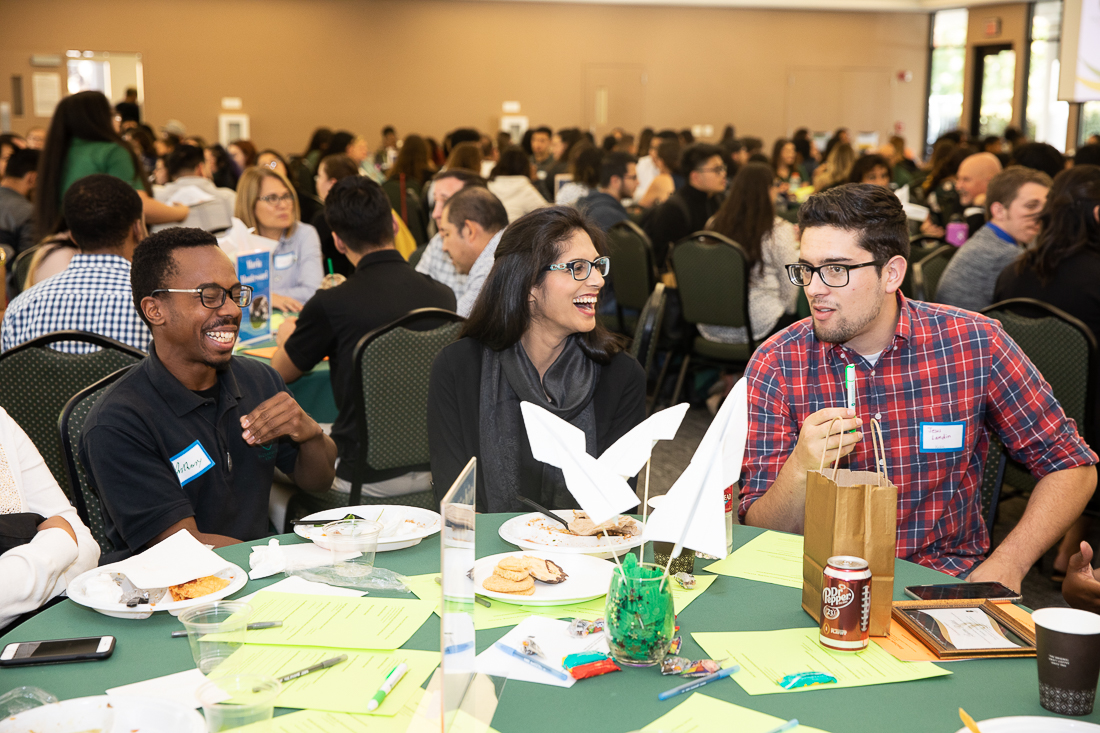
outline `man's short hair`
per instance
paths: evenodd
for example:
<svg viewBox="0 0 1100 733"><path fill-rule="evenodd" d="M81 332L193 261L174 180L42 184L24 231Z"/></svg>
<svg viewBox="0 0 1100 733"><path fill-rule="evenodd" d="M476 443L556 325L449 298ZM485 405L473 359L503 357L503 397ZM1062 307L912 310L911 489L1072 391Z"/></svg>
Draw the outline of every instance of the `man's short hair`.
<svg viewBox="0 0 1100 733"><path fill-rule="evenodd" d="M24 149L16 148L8 159L3 177L8 178L22 179L27 173L36 172L41 151L34 149Z"/></svg>
<svg viewBox="0 0 1100 733"><path fill-rule="evenodd" d="M812 195L799 209L799 226L804 233L809 228L829 226L856 233L858 246L871 253L873 260L887 260L895 256L908 257L910 253L907 217L897 196L887 188L873 184L848 183ZM881 273L881 266L875 270Z"/></svg>
<svg viewBox="0 0 1100 733"><path fill-rule="evenodd" d="M750 155L754 153L762 151L764 144L762 139L754 137L745 137L740 139L744 148Z"/></svg>
<svg viewBox="0 0 1100 733"><path fill-rule="evenodd" d="M325 199L325 218L330 228L351 249L358 254L390 244L394 241L393 218L392 209L389 199L379 184L364 176L351 176L342 179L332 187Z"/></svg>
<svg viewBox="0 0 1100 733"><path fill-rule="evenodd" d="M450 133L450 137L451 149L463 142L468 142L479 143L481 139L479 131L473 128L458 128Z"/></svg>
<svg viewBox="0 0 1100 733"><path fill-rule="evenodd" d="M988 217L992 216L991 209L992 203L999 203L1007 208L1014 201L1023 185L1033 183L1043 186L1049 189L1052 184L1052 178L1044 172L1037 170L1017 165L1013 165L1000 172L989 181L986 193L986 212Z"/></svg>
<svg viewBox="0 0 1100 733"><path fill-rule="evenodd" d="M219 247L215 235L201 229L185 227L173 227L150 235L136 247L131 265L131 286L134 305L139 315L146 324L150 325L141 307L142 299L153 296L153 291L168 287L168 279L177 272L174 252L178 249L192 248L206 246Z"/></svg>
<svg viewBox="0 0 1100 733"><path fill-rule="evenodd" d="M475 186L473 187L487 188L487 181L481 176L468 170L460 169L448 169L437 174L433 177L432 181L439 181L445 179L456 179L462 182L464 187Z"/></svg>
<svg viewBox="0 0 1100 733"><path fill-rule="evenodd" d="M359 167L352 158L343 153L327 155L320 160L318 171L322 166L328 178L338 181L350 176L354 176L359 175Z"/></svg>
<svg viewBox="0 0 1100 733"><path fill-rule="evenodd" d="M183 175L193 172L205 160L203 150L199 147L187 144L180 144L165 157L165 168L171 181Z"/></svg>
<svg viewBox="0 0 1100 733"><path fill-rule="evenodd" d="M105 174L93 174L80 179L70 186L64 197L62 204L64 218L68 225L73 239L83 252L93 252L117 248L123 244L133 224L141 219L143 210L141 198L130 184L116 177Z"/></svg>
<svg viewBox="0 0 1100 733"><path fill-rule="evenodd" d="M384 136L390 134L396 135L395 128L388 125L382 128L382 135Z"/></svg>
<svg viewBox="0 0 1100 733"><path fill-rule="evenodd" d="M703 166L707 161L716 156L724 159L723 149L716 145L705 143L694 143L685 148L681 154L680 165L680 172L685 176L690 176L691 172Z"/></svg>
<svg viewBox="0 0 1100 733"><path fill-rule="evenodd" d="M532 134L544 134L551 138L553 134L552 129L548 126L542 126L535 128L532 132Z"/></svg>
<svg viewBox="0 0 1100 733"><path fill-rule="evenodd" d="M637 158L633 155L629 153L619 151L615 151L604 155L600 165L599 178L599 187L605 187L609 186L611 182L611 178L617 176L621 178L625 178L629 164L637 164Z"/></svg>
<svg viewBox="0 0 1100 733"><path fill-rule="evenodd" d="M1074 165L1100 165L1100 144L1094 143L1079 147L1076 151L1074 158ZM9 158L8 166L10 171L11 162L12 158Z"/></svg>
<svg viewBox="0 0 1100 733"><path fill-rule="evenodd" d="M1031 142L1015 147L1012 153L1012 163L1044 172L1052 178L1065 169L1065 159L1062 153L1048 143Z"/></svg>
<svg viewBox="0 0 1100 733"><path fill-rule="evenodd" d="M475 221L488 233L493 234L505 228L509 224L507 213L499 199L485 188L466 186L448 200L445 206L445 214L449 222L460 229L468 221Z"/></svg>

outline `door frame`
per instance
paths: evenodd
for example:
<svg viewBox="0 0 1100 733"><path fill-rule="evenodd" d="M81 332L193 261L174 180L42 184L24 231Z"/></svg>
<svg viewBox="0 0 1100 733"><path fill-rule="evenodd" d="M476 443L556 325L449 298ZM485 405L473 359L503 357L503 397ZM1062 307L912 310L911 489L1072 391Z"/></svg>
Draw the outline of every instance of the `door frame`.
<svg viewBox="0 0 1100 733"><path fill-rule="evenodd" d="M1004 43L975 45L973 49L971 77L972 101L968 123L968 127L971 136L979 137L982 96L984 77L984 60L986 56L999 54L1004 51L1015 51L1014 45L1010 43ZM1018 70L1018 63L1014 67L1013 90L1013 118L1015 117L1017 80L1015 76Z"/></svg>

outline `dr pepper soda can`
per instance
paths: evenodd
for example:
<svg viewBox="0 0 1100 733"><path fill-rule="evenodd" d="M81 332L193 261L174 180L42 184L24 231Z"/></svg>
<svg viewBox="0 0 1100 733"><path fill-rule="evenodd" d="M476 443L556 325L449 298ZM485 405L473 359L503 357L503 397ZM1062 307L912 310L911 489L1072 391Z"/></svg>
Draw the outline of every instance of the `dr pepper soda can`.
<svg viewBox="0 0 1100 733"><path fill-rule="evenodd" d="M823 572L820 642L824 647L835 651L858 652L866 648L869 641L869 621L871 597L871 574L867 560L852 556L835 556L828 559L826 567Z"/></svg>

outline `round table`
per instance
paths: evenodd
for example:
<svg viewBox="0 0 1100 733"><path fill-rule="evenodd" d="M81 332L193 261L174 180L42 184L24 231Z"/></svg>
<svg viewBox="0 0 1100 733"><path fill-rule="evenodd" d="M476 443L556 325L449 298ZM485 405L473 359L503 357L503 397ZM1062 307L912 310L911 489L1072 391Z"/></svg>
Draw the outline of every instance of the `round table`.
<svg viewBox="0 0 1100 733"><path fill-rule="evenodd" d="M957 711L962 706L977 720L1010 715L1053 715L1039 706L1035 658L958 661L944 665L954 674L915 682L788 694L749 696L732 679L713 683L699 690L704 694L786 719L797 717L802 723L837 733L860 731L950 733L961 728ZM11 642L109 634L117 637L116 651L108 661L0 670L0 693L23 684L41 687L63 699L104 693L105 689L193 668L188 641L168 638L171 631L182 628L178 620L164 612L139 622L110 618L68 600L47 610L0 638L0 646ZM607 733L640 729L688 698L687 694L659 703L657 694L678 684L674 678L661 676L656 669L627 670L579 682L571 689L497 679L499 702L492 724L501 733L555 731L582 727ZM746 631L815 626L800 606L800 590L718 575L715 583L678 616L684 643L681 655L696 659L705 656L690 634L703 631ZM438 572L440 548L438 534L409 549L377 555L378 565L409 575ZM477 555L481 557L517 549L499 538L497 527L515 514L477 516ZM900 560L896 567L895 599L903 599L903 586L950 580L938 572ZM406 644L406 649L439 650L439 618L433 615ZM250 542L218 550L221 555L247 569ZM479 653L505 634L508 628L477 631L477 649ZM734 532L734 545L740 547L762 531L738 526ZM280 579L281 575L248 583L237 595L250 593ZM1100 708L1083 720L1100 723ZM279 538L286 544L300 541L294 534Z"/></svg>

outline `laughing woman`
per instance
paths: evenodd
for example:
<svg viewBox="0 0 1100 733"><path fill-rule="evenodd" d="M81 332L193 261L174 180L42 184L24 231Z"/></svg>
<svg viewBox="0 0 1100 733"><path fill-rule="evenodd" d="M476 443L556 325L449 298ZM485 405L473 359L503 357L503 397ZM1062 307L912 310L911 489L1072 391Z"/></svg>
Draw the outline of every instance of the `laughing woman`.
<svg viewBox="0 0 1100 733"><path fill-rule="evenodd" d="M428 424L433 484L438 501L473 455L477 457L477 512L513 512L526 510L516 497L523 495L549 508L573 508L577 505L566 488L561 471L533 458L520 410L521 401L532 402L584 431L589 454L597 456L645 417L645 376L641 367L596 320L597 298L610 265L603 253L603 233L573 207L550 207L531 212L508 225L497 248L495 262L458 341L444 349L434 362L429 389Z"/></svg>

